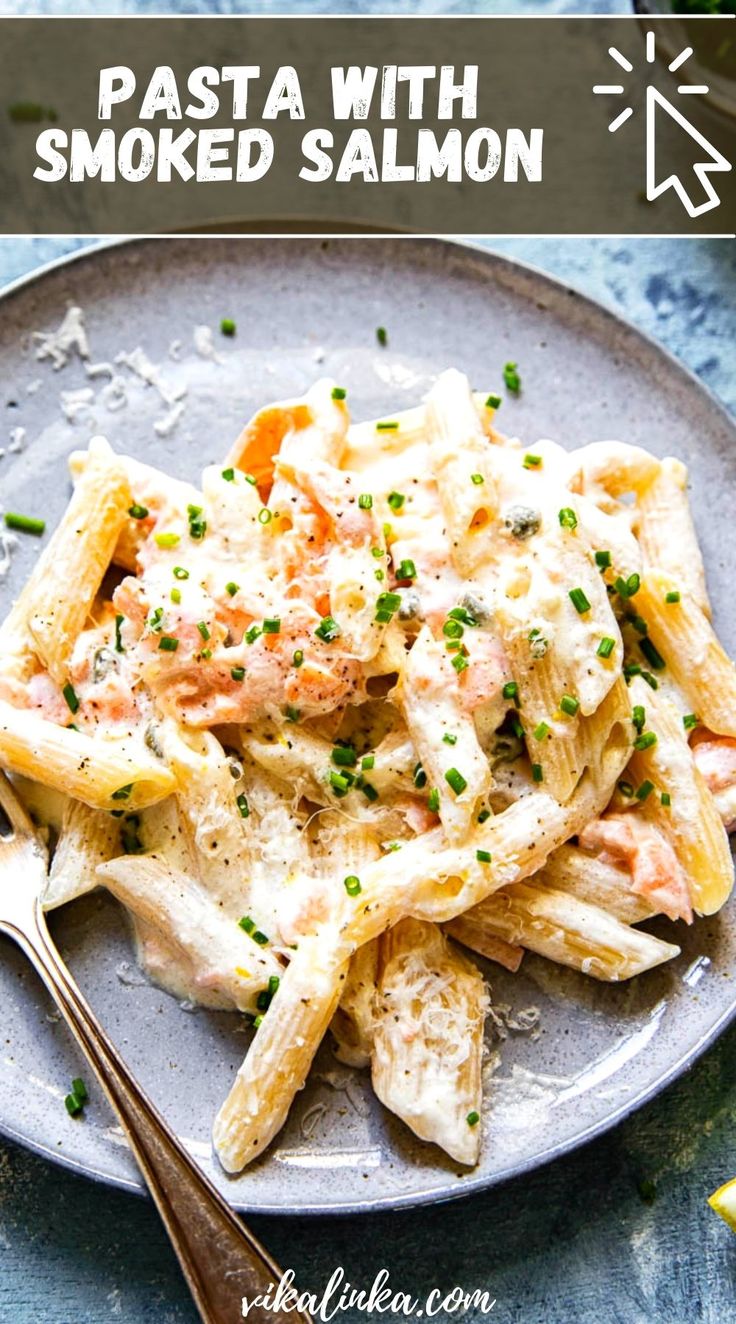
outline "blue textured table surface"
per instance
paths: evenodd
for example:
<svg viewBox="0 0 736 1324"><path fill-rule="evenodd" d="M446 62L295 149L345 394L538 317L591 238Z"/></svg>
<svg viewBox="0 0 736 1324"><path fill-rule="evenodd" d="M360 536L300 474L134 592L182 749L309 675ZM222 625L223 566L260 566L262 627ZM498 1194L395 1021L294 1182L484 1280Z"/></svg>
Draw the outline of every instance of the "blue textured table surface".
<svg viewBox="0 0 736 1324"><path fill-rule="evenodd" d="M736 1319L736 1239L705 1204L707 1194L736 1171L736 1027L685 1078L607 1137L535 1174L471 1200L413 1212L337 1220L253 1219L254 1231L306 1289L320 1290L338 1265L355 1285L369 1286L380 1268L388 1269L393 1287L421 1298L432 1289L489 1287L498 1302L490 1317L504 1324L697 1324L721 1324ZM0 1144L0 1320L16 1323L194 1324L196 1317L151 1204L95 1185L52 1167L13 1146ZM736 248L725 241L494 240L493 247L536 264L617 309L678 354L736 413ZM79 244L71 239L0 239L0 285ZM655 1199L644 1201L640 1183L655 1184ZM348 1311L347 1321L367 1318Z"/></svg>

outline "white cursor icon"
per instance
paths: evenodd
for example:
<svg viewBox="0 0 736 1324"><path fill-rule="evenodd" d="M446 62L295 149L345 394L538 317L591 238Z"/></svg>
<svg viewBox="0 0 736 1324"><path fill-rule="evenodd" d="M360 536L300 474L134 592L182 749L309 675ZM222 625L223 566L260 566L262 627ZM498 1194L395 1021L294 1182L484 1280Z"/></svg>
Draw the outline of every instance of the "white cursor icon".
<svg viewBox="0 0 736 1324"><path fill-rule="evenodd" d="M695 218L720 205L720 199L709 176L714 173L731 171L732 165L672 103L651 84L646 90L646 196L648 201L653 201L670 188L674 189L689 216ZM657 125L666 114L700 147L705 159L693 165L693 171L706 197L706 201L694 201L679 176L673 172L657 183L656 153ZM619 84L598 84L592 89L596 95L624 95L624 86ZM633 114L632 106L627 106L609 123L609 132L616 132ZM630 73L633 69L631 62L614 47L609 47L609 54L619 67ZM693 47L686 47L667 67L673 73L693 55ZM678 86L678 94L708 94L708 86L686 83ZM655 33L650 29L646 35L646 63L655 63Z"/></svg>
<svg viewBox="0 0 736 1324"><path fill-rule="evenodd" d="M675 190L690 217L694 218L718 206L721 201L708 175L717 172L730 171L732 167L728 160L655 88L650 85L647 89L646 114L646 193L647 201L653 201L670 187ZM657 184L656 155L657 125L658 107L675 121L701 148L706 159L694 165L693 170L708 199L696 206L679 176L673 173Z"/></svg>

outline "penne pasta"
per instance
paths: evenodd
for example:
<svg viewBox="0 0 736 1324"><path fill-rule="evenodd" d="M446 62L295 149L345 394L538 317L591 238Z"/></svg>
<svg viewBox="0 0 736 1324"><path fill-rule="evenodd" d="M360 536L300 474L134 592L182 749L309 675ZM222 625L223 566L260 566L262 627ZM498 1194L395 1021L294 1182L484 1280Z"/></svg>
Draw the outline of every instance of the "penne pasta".
<svg viewBox="0 0 736 1324"><path fill-rule="evenodd" d="M664 460L649 482L638 492L636 510L636 531L646 570L658 569L682 586L707 618L711 618L711 609L706 587L704 566L693 524L687 494L687 470L679 460L669 458Z"/></svg>
<svg viewBox="0 0 736 1324"><path fill-rule="evenodd" d="M27 622L34 650L54 680L61 685L67 680L70 659L75 640L84 627L112 556L131 501L130 489L124 468L103 438L96 438L90 443L89 459L64 516L54 533L13 611Z"/></svg>
<svg viewBox="0 0 736 1324"><path fill-rule="evenodd" d="M79 801L70 799L66 805L57 843L51 862L47 884L42 899L44 909L49 910L74 899L98 887L99 883L96 873L98 865L106 863L121 851L121 830L125 830L121 822L102 810L94 809Z"/></svg>
<svg viewBox="0 0 736 1324"><path fill-rule="evenodd" d="M134 810L157 803L175 789L175 777L165 764L155 759L137 741L122 739L101 741L83 733L56 724L32 712L18 709L0 700L0 759L12 771L64 792L93 808Z"/></svg>
<svg viewBox="0 0 736 1324"><path fill-rule="evenodd" d="M437 1144L458 1162L474 1166L479 1156L481 1136L483 1027L489 1001L484 982L477 968L453 946L434 924L404 919L382 938L371 1065L373 1087L379 1099L422 1139Z"/></svg>
<svg viewBox="0 0 736 1324"><path fill-rule="evenodd" d="M641 744L655 736L654 742L634 752L629 766L633 783L637 788L649 782L654 788L642 803L642 811L670 841L685 876L692 908L699 914L712 914L721 909L732 891L734 880L734 863L727 835L716 804L696 766L679 711L660 690L653 691L638 677L631 684L632 695L644 713L642 735L637 742ZM668 803L661 801L663 792Z"/></svg>
<svg viewBox="0 0 736 1324"><path fill-rule="evenodd" d="M613 982L628 979L679 955L679 947L624 924L602 909L566 893L525 880L498 891L464 916L466 944L475 947L470 926L476 926L479 944L489 935L525 948L598 979Z"/></svg>
<svg viewBox="0 0 736 1324"><path fill-rule="evenodd" d="M736 669L719 642L707 617L686 589L661 570L652 568L644 575L636 601L637 610L647 623L651 638L662 659L661 665L681 691L690 707L702 723L717 734L736 737Z"/></svg>

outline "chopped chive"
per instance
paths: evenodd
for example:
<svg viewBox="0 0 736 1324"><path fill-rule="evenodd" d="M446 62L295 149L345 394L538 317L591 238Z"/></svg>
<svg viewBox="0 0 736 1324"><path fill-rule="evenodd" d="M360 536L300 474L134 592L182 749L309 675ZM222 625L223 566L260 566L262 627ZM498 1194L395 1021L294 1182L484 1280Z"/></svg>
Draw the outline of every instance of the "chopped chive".
<svg viewBox="0 0 736 1324"><path fill-rule="evenodd" d="M225 317L221 319L220 327L221 334L232 338L236 333L236 322L231 318Z"/></svg>
<svg viewBox="0 0 736 1324"><path fill-rule="evenodd" d="M579 700L573 696L567 694L563 694L559 705L562 712L568 716L574 717L578 712L580 705Z"/></svg>
<svg viewBox="0 0 736 1324"><path fill-rule="evenodd" d="M445 772L445 779L448 783L456 795L460 795L467 787L467 781L456 768L452 767Z"/></svg>
<svg viewBox="0 0 736 1324"><path fill-rule="evenodd" d="M115 792L112 793L111 798L115 801L128 800L133 788L133 784L131 783L118 788Z"/></svg>
<svg viewBox="0 0 736 1324"><path fill-rule="evenodd" d="M242 682L245 677L245 668L241 666L231 668L231 678L237 682Z"/></svg>
<svg viewBox="0 0 736 1324"><path fill-rule="evenodd" d="M239 585L233 581L229 581L225 586L227 592L229 596L233 597L239 590Z"/></svg>
<svg viewBox="0 0 736 1324"><path fill-rule="evenodd" d="M6 512L4 516L4 521L7 528L20 532L24 532L36 536L41 536L45 531L46 524L43 519L27 516L13 512Z"/></svg>
<svg viewBox="0 0 736 1324"><path fill-rule="evenodd" d="M543 769L541 764L533 763L531 766L532 778L535 783L541 783L543 780Z"/></svg>
<svg viewBox="0 0 736 1324"><path fill-rule="evenodd" d="M604 570L610 568L612 563L610 550L597 550L595 553L595 561L599 569Z"/></svg>
<svg viewBox="0 0 736 1324"><path fill-rule="evenodd" d="M412 580L416 578L417 574L415 563L410 559L403 559L400 563L396 573L397 580Z"/></svg>
<svg viewBox="0 0 736 1324"><path fill-rule="evenodd" d="M244 478L246 482L255 487L257 485L255 476L249 473L244 473Z"/></svg>
<svg viewBox="0 0 736 1324"><path fill-rule="evenodd" d="M633 573L625 580L620 576L615 579L613 586L621 598L625 600L634 596L638 591L640 587L640 577L637 573Z"/></svg>
<svg viewBox="0 0 736 1324"><path fill-rule="evenodd" d="M582 615L590 611L591 607L589 602L583 590L580 587L570 590L568 595L577 612Z"/></svg>
<svg viewBox="0 0 736 1324"><path fill-rule="evenodd" d="M458 674L460 674L469 667L467 659L462 654L458 654L452 658L451 664Z"/></svg>
<svg viewBox="0 0 736 1324"><path fill-rule="evenodd" d="M398 421L392 420L388 420L384 421L380 421L376 423L376 431L393 431L398 430L399 426Z"/></svg>
<svg viewBox="0 0 736 1324"><path fill-rule="evenodd" d="M482 485L484 482L484 478L482 474L478 473L472 473L471 476L471 482L475 485Z"/></svg>
<svg viewBox="0 0 736 1324"><path fill-rule="evenodd" d="M618 783L618 788L621 794L626 797L629 798L633 797L634 791L632 784L624 780L620 780Z"/></svg>
<svg viewBox="0 0 736 1324"><path fill-rule="evenodd" d="M245 633L244 639L248 645L252 645L260 636L262 632L261 627L254 623Z"/></svg>
<svg viewBox="0 0 736 1324"><path fill-rule="evenodd" d="M176 605L181 605L181 591L175 587L170 590L170 600Z"/></svg>
<svg viewBox="0 0 736 1324"><path fill-rule="evenodd" d="M341 628L331 615L322 618L320 624L315 630L315 635L324 642L330 642L339 637L341 633Z"/></svg>
<svg viewBox="0 0 736 1324"><path fill-rule="evenodd" d="M537 741L541 741L546 737L550 730L549 726L546 722L542 721L533 729L533 736Z"/></svg>
<svg viewBox="0 0 736 1324"><path fill-rule="evenodd" d="M632 721L638 733L640 734L644 727L646 719L646 713L643 705L634 705L632 712Z"/></svg>
<svg viewBox="0 0 736 1324"><path fill-rule="evenodd" d="M657 690L659 683L655 677L649 671L642 670L640 674L642 678L653 690Z"/></svg>
<svg viewBox="0 0 736 1324"><path fill-rule="evenodd" d="M464 633L464 627L458 620L452 619L448 619L443 626L443 633L447 638L454 639L459 639L463 637Z"/></svg>
<svg viewBox="0 0 736 1324"><path fill-rule="evenodd" d="M490 852L479 848L476 852L476 858L479 862L486 863L492 863L492 857Z"/></svg>
<svg viewBox="0 0 736 1324"><path fill-rule="evenodd" d="M639 646L640 650L650 665L655 671L664 669L666 665L665 661L650 638L646 637L639 641Z"/></svg>
<svg viewBox="0 0 736 1324"><path fill-rule="evenodd" d="M371 555L377 559L382 558L384 554L382 548L373 546L371 549Z"/></svg>
<svg viewBox="0 0 736 1324"><path fill-rule="evenodd" d="M335 772L330 769L328 781L335 795L340 798L344 797L349 791L352 779L344 774Z"/></svg>
<svg viewBox="0 0 736 1324"><path fill-rule="evenodd" d="M255 923L250 916L245 916L238 921L239 927L244 930L247 934L251 935L255 929Z"/></svg>
<svg viewBox="0 0 736 1324"><path fill-rule="evenodd" d="M654 785L650 780L645 780L635 792L636 798L641 802L645 801L654 789Z"/></svg>
<svg viewBox="0 0 736 1324"><path fill-rule="evenodd" d="M198 655L198 660L209 660L212 656L212 651L209 647L204 649L202 649Z"/></svg>
<svg viewBox="0 0 736 1324"><path fill-rule="evenodd" d="M337 766L346 767L354 767L357 763L357 755L355 749L351 746L337 745L332 749L331 756L332 760Z"/></svg>
<svg viewBox="0 0 736 1324"><path fill-rule="evenodd" d="M452 609L448 613L448 618L460 621L461 623L470 627L476 627L479 621L464 607L457 607Z"/></svg>
<svg viewBox="0 0 736 1324"><path fill-rule="evenodd" d="M387 346L388 338L386 328L380 326L376 328L376 338L379 344L383 347Z"/></svg>
<svg viewBox="0 0 736 1324"><path fill-rule="evenodd" d="M197 629L204 641L209 640L211 636L211 633L205 621L199 621L197 624Z"/></svg>
<svg viewBox="0 0 736 1324"><path fill-rule="evenodd" d="M683 725L685 730L689 731L696 727L698 723L698 717L693 713L683 715Z"/></svg>
<svg viewBox="0 0 736 1324"><path fill-rule="evenodd" d="M281 627L281 622L280 618L266 618L263 622L263 634L276 634L280 633Z"/></svg>
<svg viewBox="0 0 736 1324"><path fill-rule="evenodd" d="M122 614L117 614L115 618L115 650L120 653L125 651L122 641L121 632L121 628L125 618Z"/></svg>
<svg viewBox="0 0 736 1324"><path fill-rule="evenodd" d="M413 773L413 780L414 784L417 789L422 789L426 786L427 780L427 775L422 766L421 763L417 763L414 768Z"/></svg>
<svg viewBox="0 0 736 1324"><path fill-rule="evenodd" d="M72 714L76 714L80 706L80 702L76 693L71 683L67 683L63 688L62 692L68 706Z"/></svg>
<svg viewBox="0 0 736 1324"><path fill-rule="evenodd" d="M435 787L430 789L427 802L427 804L429 811L435 813L439 812L440 802L439 790Z"/></svg>
<svg viewBox="0 0 736 1324"><path fill-rule="evenodd" d="M378 792L374 786L367 782L363 782L360 788L368 800L372 803L376 801L379 797Z"/></svg>
<svg viewBox="0 0 736 1324"><path fill-rule="evenodd" d="M158 648L160 651L173 652L177 651L179 644L179 639L173 636L162 635L159 641Z"/></svg>
<svg viewBox="0 0 736 1324"><path fill-rule="evenodd" d="M520 708L519 691L519 687L517 682L512 680L504 684L502 690L502 696L504 700L509 700L513 701L516 707Z"/></svg>
<svg viewBox="0 0 736 1324"><path fill-rule="evenodd" d="M452 746L456 745L457 741L457 735L450 732L443 733L442 741L448 745Z"/></svg>
<svg viewBox="0 0 736 1324"><path fill-rule="evenodd" d="M272 513L267 507L263 507L259 510L258 517L258 521L263 527L272 521Z"/></svg>
<svg viewBox="0 0 736 1324"><path fill-rule="evenodd" d="M401 605L401 596L397 593L387 591L380 594L376 601L377 609L395 613Z"/></svg>
<svg viewBox="0 0 736 1324"><path fill-rule="evenodd" d="M629 613L627 616L627 620L638 633L643 636L648 635L648 624L638 613Z"/></svg>
<svg viewBox="0 0 736 1324"><path fill-rule="evenodd" d="M663 807L671 807L671 797L670 793L666 792L662 792L660 796L660 802Z"/></svg>
<svg viewBox="0 0 736 1324"><path fill-rule="evenodd" d="M538 455L530 453L528 453L524 456L523 467L527 469L534 469L542 467L542 457Z"/></svg>
<svg viewBox="0 0 736 1324"><path fill-rule="evenodd" d="M180 541L180 536L174 532L163 532L155 535L154 539L158 547L162 549L168 549L177 546Z"/></svg>
<svg viewBox="0 0 736 1324"><path fill-rule="evenodd" d="M331 397L334 401L341 401L345 399L347 393L345 388L335 386L332 390Z"/></svg>
<svg viewBox="0 0 736 1324"><path fill-rule="evenodd" d="M389 623L392 619L392 613L385 609L379 609L376 613L374 620L378 623L385 624ZM381 576L379 577L383 578L382 572L378 572L376 577Z"/></svg>
<svg viewBox="0 0 736 1324"><path fill-rule="evenodd" d="M128 515L135 520L142 520L148 517L149 511L147 507L137 503L133 503L128 510Z"/></svg>
<svg viewBox="0 0 736 1324"><path fill-rule="evenodd" d="M490 816L490 810L484 807L479 813L477 817L477 821L480 825L487 821Z"/></svg>
<svg viewBox="0 0 736 1324"><path fill-rule="evenodd" d="M189 572L184 568L180 566L173 567L173 572L174 577L178 580L185 580L189 578Z"/></svg>
<svg viewBox="0 0 736 1324"><path fill-rule="evenodd" d="M403 494L393 491L388 496L387 500L391 509L398 512L403 506L405 502L405 497Z"/></svg>
<svg viewBox="0 0 736 1324"><path fill-rule="evenodd" d="M269 977L268 988L268 992L271 998L273 998L278 990L280 985L280 978L276 975L272 975Z"/></svg>
<svg viewBox="0 0 736 1324"><path fill-rule="evenodd" d="M497 409L501 407L502 401L501 397L495 394L489 394L485 402L485 407L491 409Z"/></svg>
<svg viewBox="0 0 736 1324"><path fill-rule="evenodd" d="M76 1078L72 1080L72 1093L83 1103L88 1100L88 1091L84 1081L80 1078Z"/></svg>
<svg viewBox="0 0 736 1324"><path fill-rule="evenodd" d="M383 582L385 578L385 572L381 569L374 570L374 575L375 579L379 582Z"/></svg>
<svg viewBox="0 0 736 1324"><path fill-rule="evenodd" d="M665 598L665 603L670 604L675 604L680 602L681 598L680 592L676 590L671 590L666 593Z"/></svg>
<svg viewBox="0 0 736 1324"><path fill-rule="evenodd" d="M561 527L573 530L577 527L578 522L576 512L571 508L562 508L559 512L559 522Z"/></svg>
<svg viewBox="0 0 736 1324"><path fill-rule="evenodd" d="M221 470L221 476L225 481L230 482L234 482L235 472L233 467L228 467L228 468Z"/></svg>
<svg viewBox="0 0 736 1324"><path fill-rule="evenodd" d="M75 1117L82 1112L84 1104L74 1092L65 1096L64 1103L67 1111L71 1117Z"/></svg>
<svg viewBox="0 0 736 1324"><path fill-rule="evenodd" d="M251 935L254 941L259 945L263 946L267 945L269 941L268 936L261 931L257 929Z"/></svg>
<svg viewBox="0 0 736 1324"><path fill-rule="evenodd" d="M245 818L249 817L250 810L246 794L242 793L236 797L236 803L241 817Z"/></svg>
<svg viewBox="0 0 736 1324"><path fill-rule="evenodd" d="M480 1114L475 1110L471 1110L467 1115L466 1120L468 1125L473 1127L479 1123L480 1119Z"/></svg>
<svg viewBox="0 0 736 1324"><path fill-rule="evenodd" d="M301 714L300 709L299 709L293 705L287 705L284 711L286 720L292 723L296 723L300 720Z"/></svg>
<svg viewBox="0 0 736 1324"><path fill-rule="evenodd" d="M518 363L509 361L504 365L503 374L504 383L507 389L514 394L519 394L521 387L521 379L518 370Z"/></svg>
<svg viewBox="0 0 736 1324"><path fill-rule="evenodd" d="M524 729L521 723L516 716L512 716L510 724L513 732L517 739L523 739L524 735Z"/></svg>
<svg viewBox="0 0 736 1324"><path fill-rule="evenodd" d="M358 505L361 510L371 510L373 506L373 498L371 494L364 493L359 495L358 500Z"/></svg>
<svg viewBox="0 0 736 1324"><path fill-rule="evenodd" d="M642 734L634 741L633 748L638 751L643 751L652 747L657 744L657 737L655 733L650 731Z"/></svg>
<svg viewBox="0 0 736 1324"><path fill-rule="evenodd" d="M597 649L597 655L605 659L610 658L615 645L615 640L610 637L603 637L600 642Z"/></svg>
<svg viewBox="0 0 736 1324"><path fill-rule="evenodd" d="M352 897L359 895L362 889L358 875L349 875L344 878L344 886L348 895Z"/></svg>
<svg viewBox="0 0 736 1324"><path fill-rule="evenodd" d="M153 632L160 632L163 627L163 607L159 606L152 613L147 623L149 629Z"/></svg>
<svg viewBox="0 0 736 1324"><path fill-rule="evenodd" d="M202 508L191 504L189 504L187 508L189 524L189 529L190 537L196 541L200 540L204 537L207 527L207 523L203 516Z"/></svg>

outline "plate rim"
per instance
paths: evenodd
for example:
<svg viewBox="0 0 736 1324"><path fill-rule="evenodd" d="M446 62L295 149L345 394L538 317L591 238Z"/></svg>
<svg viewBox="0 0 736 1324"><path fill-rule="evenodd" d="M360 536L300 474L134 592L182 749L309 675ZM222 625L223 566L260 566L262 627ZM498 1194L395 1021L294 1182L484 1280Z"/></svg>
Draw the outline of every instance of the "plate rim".
<svg viewBox="0 0 736 1324"><path fill-rule="evenodd" d="M243 1177L233 1178L233 1199L225 1187L225 1197L236 1212L284 1217L340 1217L392 1211L446 1203L470 1197L544 1167L605 1135L664 1091L690 1069L736 1019L736 990L731 1004L685 1053L675 1059L664 1074L578 1133L496 1171L475 1176L465 1173L454 1189L431 1189L326 1204L300 1203L295 1209L263 1202L255 1205L235 1194L235 1183ZM330 234L327 241L368 244L385 240L407 244L418 249L468 252L489 265L490 270L521 271L560 295L568 295L585 308L643 344L702 397L736 439L736 416L705 382L665 345L607 304L535 264L459 236ZM152 245L155 241L219 243L226 240L261 243L265 241L323 242L323 235L259 233L251 235L205 234L141 234L100 238L92 237L93 242L49 260L9 281L0 291L0 317L6 302L57 272L78 263L94 261L118 249ZM150 1198L144 1182L104 1171L21 1133L0 1115L0 1136L52 1164L98 1184ZM70 235L58 238L90 238Z"/></svg>

